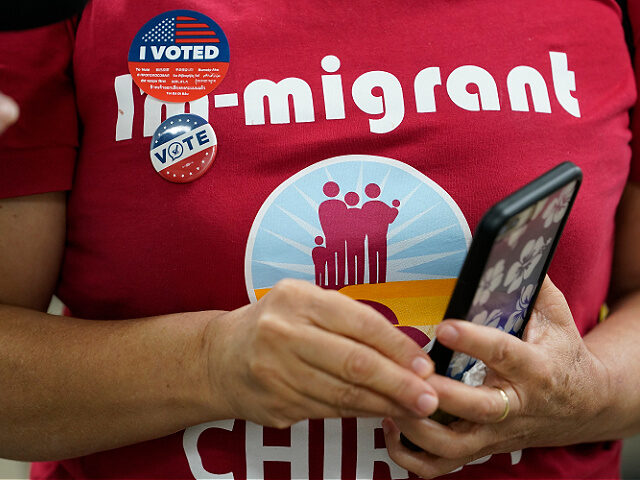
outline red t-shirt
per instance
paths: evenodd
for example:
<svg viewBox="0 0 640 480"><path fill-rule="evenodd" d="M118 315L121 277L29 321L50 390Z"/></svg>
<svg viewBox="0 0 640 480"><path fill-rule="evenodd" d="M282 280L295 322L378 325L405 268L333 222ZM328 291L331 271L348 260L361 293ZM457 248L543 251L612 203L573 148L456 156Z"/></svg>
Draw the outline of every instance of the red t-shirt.
<svg viewBox="0 0 640 480"><path fill-rule="evenodd" d="M292 277L344 288L345 294L386 305L400 325L416 325L422 308L440 301L437 293L426 299L416 286L439 285L457 275L473 229L488 206L563 160L571 160L583 169L584 181L549 272L566 296L581 334L594 327L607 292L613 246L614 213L630 171L628 112L635 101L634 78L616 3L609 0L522 1L340 2L211 2L203 0L139 2L96 0L88 4L76 29L68 23L0 36L0 89L16 99L22 108L22 119L0 139L0 195L6 197L69 189L67 240L57 296L81 319L122 319L205 309L232 310L260 298L279 278ZM388 459L378 419L332 419L300 423L282 432L235 419L193 427L167 437L77 459L36 464L32 474L39 478L406 478L413 476ZM211 94L189 104L164 104L142 92L132 80L126 60L135 34L153 17L178 8L208 15L225 34L230 49L229 72ZM452 474L450 478L610 478L618 476L619 444L598 443L561 448L532 449L484 458ZM209 120L217 138L217 155L209 171L193 183L169 183L153 168L149 152L153 134L164 118L187 111ZM347 240L347 269L340 274L330 254L337 234ZM417 328L428 335L433 326Z"/></svg>

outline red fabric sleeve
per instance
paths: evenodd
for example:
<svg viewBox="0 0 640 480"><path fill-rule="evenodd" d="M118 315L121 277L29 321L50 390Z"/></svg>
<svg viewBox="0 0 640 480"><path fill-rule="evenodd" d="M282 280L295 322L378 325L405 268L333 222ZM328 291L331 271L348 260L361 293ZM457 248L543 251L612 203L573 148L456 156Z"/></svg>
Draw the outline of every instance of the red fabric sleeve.
<svg viewBox="0 0 640 480"><path fill-rule="evenodd" d="M631 145L632 151L631 167L629 180L636 182L640 182L640 94L634 108L631 121L632 137ZM640 1L636 0L630 0L628 3L628 13L632 28L635 51L633 61L636 80L636 90L640 93Z"/></svg>
<svg viewBox="0 0 640 480"><path fill-rule="evenodd" d="M17 123L10 127L0 138L0 198L5 198L46 192L67 190L71 188L78 143L78 123L72 75L73 27L69 20L52 25L27 31L0 33L0 91L13 98L20 107L20 117Z"/></svg>

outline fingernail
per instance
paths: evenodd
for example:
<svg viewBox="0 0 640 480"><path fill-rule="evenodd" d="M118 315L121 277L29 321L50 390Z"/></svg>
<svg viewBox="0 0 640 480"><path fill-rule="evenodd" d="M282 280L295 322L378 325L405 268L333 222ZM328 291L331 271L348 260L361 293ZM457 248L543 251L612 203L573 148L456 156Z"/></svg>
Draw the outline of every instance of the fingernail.
<svg viewBox="0 0 640 480"><path fill-rule="evenodd" d="M436 338L443 343L452 343L456 341L458 337L458 332L453 326L445 324L438 327L436 331Z"/></svg>
<svg viewBox="0 0 640 480"><path fill-rule="evenodd" d="M423 378L431 374L433 370L431 363L423 357L420 356L415 358L412 362L411 366L413 371L418 375Z"/></svg>
<svg viewBox="0 0 640 480"><path fill-rule="evenodd" d="M390 429L390 427L387 420L385 418L382 422L382 428L384 433L387 434L389 433Z"/></svg>
<svg viewBox="0 0 640 480"><path fill-rule="evenodd" d="M436 397L431 394L427 393L423 393L418 397L417 404L419 414L429 414L436 410L437 405L437 401Z"/></svg>

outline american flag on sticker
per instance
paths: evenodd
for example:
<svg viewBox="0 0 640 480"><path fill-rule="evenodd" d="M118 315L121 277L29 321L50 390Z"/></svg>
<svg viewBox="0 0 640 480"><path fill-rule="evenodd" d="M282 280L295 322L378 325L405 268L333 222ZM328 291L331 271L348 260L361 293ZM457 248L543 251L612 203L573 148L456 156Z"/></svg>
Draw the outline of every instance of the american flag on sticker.
<svg viewBox="0 0 640 480"><path fill-rule="evenodd" d="M183 102L195 100L211 92L223 79L229 67L229 44L221 27L209 17L201 13L189 10L174 10L166 12L151 19L138 31L131 44L128 57L129 70L135 83L148 94L163 101Z"/></svg>
<svg viewBox="0 0 640 480"><path fill-rule="evenodd" d="M142 36L142 42L148 44L164 44L168 43L185 44L197 44L201 43L208 44L220 43L220 38L218 38L215 29L207 23L204 23L199 19L192 16L174 16L163 19L159 24L154 26Z"/></svg>

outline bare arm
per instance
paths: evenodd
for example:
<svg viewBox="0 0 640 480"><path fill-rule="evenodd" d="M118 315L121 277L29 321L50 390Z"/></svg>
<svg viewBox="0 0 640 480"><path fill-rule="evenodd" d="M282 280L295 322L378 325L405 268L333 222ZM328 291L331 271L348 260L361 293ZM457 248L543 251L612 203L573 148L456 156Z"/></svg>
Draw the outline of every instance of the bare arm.
<svg viewBox="0 0 640 480"><path fill-rule="evenodd" d="M111 322L88 321L43 314L56 283L65 239L65 194L53 193L0 201L0 304L0 391L0 456L28 460L62 458L132 443L168 434L211 417L225 416L230 413L206 407L205 389L198 380L206 378L206 364L199 351L204 329L211 314L193 313L140 320Z"/></svg>
<svg viewBox="0 0 640 480"><path fill-rule="evenodd" d="M94 321L51 316L40 311L46 307L57 280L64 243L65 195L55 193L0 201L0 431L0 457L28 460L49 460L77 456L160 437L201 422L225 418L240 418L271 426L285 427L306 418L364 415L373 416L391 415L420 416L434 412L437 402L435 391L424 379L434 368L422 350L377 312L338 293L326 291L302 281L282 281L258 303L230 312L194 312L123 321Z"/></svg>
<svg viewBox="0 0 640 480"><path fill-rule="evenodd" d="M611 406L604 411L602 421L608 428L605 438L620 438L640 432L640 372L639 367L640 361L640 184L629 183L622 198L617 219L617 235L612 284L613 293L617 298L609 318L586 335L584 340L589 349L600 359L607 369L610 382L608 386Z"/></svg>

